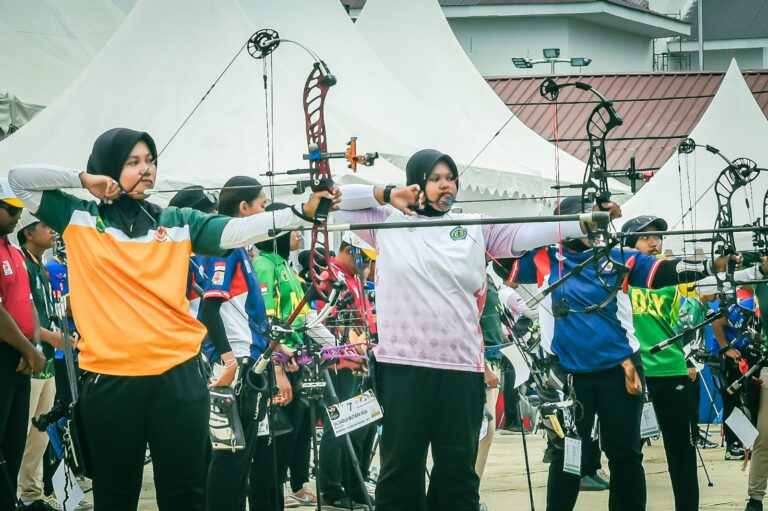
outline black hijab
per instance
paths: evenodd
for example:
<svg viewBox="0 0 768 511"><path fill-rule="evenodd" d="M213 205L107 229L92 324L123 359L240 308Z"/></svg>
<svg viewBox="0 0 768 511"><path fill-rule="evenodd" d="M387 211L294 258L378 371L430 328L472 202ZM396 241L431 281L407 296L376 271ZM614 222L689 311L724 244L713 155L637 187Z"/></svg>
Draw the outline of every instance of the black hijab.
<svg viewBox="0 0 768 511"><path fill-rule="evenodd" d="M119 182L122 169L132 150L139 141L145 141L156 165L157 153L155 142L149 134L125 128L114 128L100 135L94 143L91 155L88 160L87 169L88 174L108 176ZM101 217L108 220L110 224L116 227L130 238L137 238L145 235L152 229L161 212L161 207L143 200L137 200L128 195L124 195L110 204L105 203L99 204L99 213Z"/></svg>
<svg viewBox="0 0 768 511"><path fill-rule="evenodd" d="M451 170L454 179L458 179L458 169L453 159L448 155L432 149L425 149L417 152L408 160L406 167L406 185L418 184L423 192L425 191L426 183L436 164L441 161L445 162ZM435 209L429 202L418 213L425 216L436 217L443 216L446 212Z"/></svg>
<svg viewBox="0 0 768 511"><path fill-rule="evenodd" d="M260 253L275 253L285 260L289 259L290 253L290 245L291 235L289 233L255 244ZM266 212L272 211L276 211L288 208L288 204L278 203L269 204L265 209Z"/></svg>

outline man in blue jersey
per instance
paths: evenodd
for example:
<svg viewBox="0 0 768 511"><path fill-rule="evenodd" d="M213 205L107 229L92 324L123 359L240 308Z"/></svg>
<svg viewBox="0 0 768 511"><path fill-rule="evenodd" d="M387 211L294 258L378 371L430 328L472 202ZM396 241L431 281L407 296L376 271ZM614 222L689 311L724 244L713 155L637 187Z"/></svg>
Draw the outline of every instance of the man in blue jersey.
<svg viewBox="0 0 768 511"><path fill-rule="evenodd" d="M607 457L611 475L609 505L610 511L638 511L646 509L645 477L642 465L640 422L644 400L642 386L642 366L638 352L639 344L634 334L632 307L627 291L627 286L658 288L701 279L725 269L725 258L700 262L658 259L633 250L616 248L611 251L612 261L628 266L628 272L622 277L613 263L602 257L598 265L588 264L543 300L539 307L543 347L558 357L563 368L573 375L572 383L578 405L575 415L576 431L581 442L582 466L590 449L595 416L599 417L601 445ZM497 267L505 280L523 283L537 283L541 289L550 286L592 255L591 244L587 238L564 241L562 246L537 249ZM564 449L557 449L549 469L547 511L574 510L579 491L580 476L564 472ZM561 202L553 214L574 214L584 211L581 197L568 197ZM603 283L621 287L616 296L594 312L584 313L587 306L604 303L611 292Z"/></svg>

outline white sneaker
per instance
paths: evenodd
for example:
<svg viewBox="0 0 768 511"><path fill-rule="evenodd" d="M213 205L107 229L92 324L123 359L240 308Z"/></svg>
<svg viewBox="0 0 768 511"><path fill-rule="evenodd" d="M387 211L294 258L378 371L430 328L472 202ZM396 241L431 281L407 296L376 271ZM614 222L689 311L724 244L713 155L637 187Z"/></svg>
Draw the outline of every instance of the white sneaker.
<svg viewBox="0 0 768 511"><path fill-rule="evenodd" d="M317 496L308 483L304 483L300 490L291 494L292 497L303 506L312 506L316 505L317 501Z"/></svg>
<svg viewBox="0 0 768 511"><path fill-rule="evenodd" d="M302 504L292 495L292 494L288 493L284 495L284 508L288 509L289 508L296 508L301 507Z"/></svg>

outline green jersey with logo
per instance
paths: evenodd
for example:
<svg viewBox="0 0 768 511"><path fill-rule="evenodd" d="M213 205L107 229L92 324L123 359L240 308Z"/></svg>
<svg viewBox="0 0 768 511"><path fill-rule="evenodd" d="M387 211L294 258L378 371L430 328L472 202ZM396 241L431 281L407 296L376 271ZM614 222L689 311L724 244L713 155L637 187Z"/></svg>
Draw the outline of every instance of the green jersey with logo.
<svg viewBox="0 0 768 511"><path fill-rule="evenodd" d="M26 266L29 277L33 300L36 309L41 328L51 329L52 317L51 286L47 271L43 265L31 254L24 249L24 254L26 257ZM40 345L45 356L46 362L41 373L32 376L33 378L40 379L47 379L54 376L54 363L55 349L45 341L41 341Z"/></svg>
<svg viewBox="0 0 768 511"><path fill-rule="evenodd" d="M629 287L629 293L633 310L633 322L636 336L640 344L640 351L646 376L655 377L682 376L688 374L685 358L681 343L677 343L662 351L652 355L649 351L651 347L666 339L676 335L675 327L678 322L678 317L682 295L676 286L670 286L659 289L652 289Z"/></svg>
<svg viewBox="0 0 768 511"><path fill-rule="evenodd" d="M279 319L283 320L288 318L298 305L305 294L299 278L295 271L289 266L286 260L274 253L262 252L254 261L253 266L259 281L263 298L268 316L275 316ZM295 332L285 341L289 348L302 344L302 335ZM310 311L309 306L305 305L301 313L292 324L293 328L301 327L304 322L304 315Z"/></svg>

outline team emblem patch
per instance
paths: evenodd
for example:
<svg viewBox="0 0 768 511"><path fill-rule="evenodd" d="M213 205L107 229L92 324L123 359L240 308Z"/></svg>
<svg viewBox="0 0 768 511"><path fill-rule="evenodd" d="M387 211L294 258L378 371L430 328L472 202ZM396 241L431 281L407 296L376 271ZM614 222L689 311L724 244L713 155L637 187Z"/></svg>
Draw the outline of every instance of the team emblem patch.
<svg viewBox="0 0 768 511"><path fill-rule="evenodd" d="M2 264L3 270L4 275L8 276L13 274L13 271L9 261L5 260Z"/></svg>
<svg viewBox="0 0 768 511"><path fill-rule="evenodd" d="M104 233L106 229L106 227L101 217L97 217L95 228L100 233Z"/></svg>
<svg viewBox="0 0 768 511"><path fill-rule="evenodd" d="M450 231L450 236L452 240L456 241L466 239L468 232L464 227L458 226Z"/></svg>
<svg viewBox="0 0 768 511"><path fill-rule="evenodd" d="M158 226L158 227L155 231L154 238L156 241L161 242L167 241L168 237L168 234L166 229L162 226Z"/></svg>
<svg viewBox="0 0 768 511"><path fill-rule="evenodd" d="M212 285L221 285L223 284L226 271L226 263L215 263L214 268L214 273L212 277Z"/></svg>

